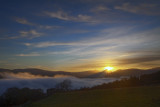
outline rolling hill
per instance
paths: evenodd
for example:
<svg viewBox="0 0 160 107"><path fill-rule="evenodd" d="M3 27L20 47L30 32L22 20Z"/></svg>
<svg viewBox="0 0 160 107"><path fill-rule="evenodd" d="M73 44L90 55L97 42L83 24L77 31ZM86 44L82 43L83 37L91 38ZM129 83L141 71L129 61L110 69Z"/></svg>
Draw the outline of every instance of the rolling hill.
<svg viewBox="0 0 160 107"><path fill-rule="evenodd" d="M118 70L114 72L110 73L108 73L105 71L100 72L96 71L88 71L78 72L74 72L58 71L51 71L39 69L32 68L22 69L12 69L14 70L6 69L0 69L0 75L1 75L0 77L2 78L2 73L29 73L35 75L49 76L62 75L73 76L79 78L99 78L114 77L129 76L138 76L144 74L150 74L156 72L160 70L160 67L156 68L148 69L145 70L141 69L132 69Z"/></svg>

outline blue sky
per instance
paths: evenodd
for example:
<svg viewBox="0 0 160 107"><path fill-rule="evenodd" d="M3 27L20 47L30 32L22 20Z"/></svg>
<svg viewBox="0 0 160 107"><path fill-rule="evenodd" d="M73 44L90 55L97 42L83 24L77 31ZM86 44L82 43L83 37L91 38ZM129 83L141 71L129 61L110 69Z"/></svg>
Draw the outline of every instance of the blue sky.
<svg viewBox="0 0 160 107"><path fill-rule="evenodd" d="M160 63L160 13L160 0L87 0L38 0L40 1L32 0L1 0L0 7L1 18L0 23L0 67L13 69L18 68L39 68L53 70L78 71L95 70L102 70L106 66L113 66L117 69L138 68L147 68L158 67Z"/></svg>

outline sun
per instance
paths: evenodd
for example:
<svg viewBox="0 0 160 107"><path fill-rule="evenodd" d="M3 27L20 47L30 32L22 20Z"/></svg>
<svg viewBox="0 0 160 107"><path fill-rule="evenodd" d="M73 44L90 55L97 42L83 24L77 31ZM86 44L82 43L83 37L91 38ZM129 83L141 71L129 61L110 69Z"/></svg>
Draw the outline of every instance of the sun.
<svg viewBox="0 0 160 107"><path fill-rule="evenodd" d="M108 66L103 68L105 69L103 70L112 71L113 71L114 67Z"/></svg>

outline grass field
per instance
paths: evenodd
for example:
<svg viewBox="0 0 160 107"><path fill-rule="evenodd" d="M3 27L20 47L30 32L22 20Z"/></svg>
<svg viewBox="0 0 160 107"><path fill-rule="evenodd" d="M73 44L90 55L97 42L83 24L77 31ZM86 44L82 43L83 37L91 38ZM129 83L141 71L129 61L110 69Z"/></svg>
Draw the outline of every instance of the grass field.
<svg viewBox="0 0 160 107"><path fill-rule="evenodd" d="M73 92L63 93L59 93L44 99L33 103L26 106L29 107L160 107L160 86L146 86L144 87L128 88L110 89L97 90L85 91Z"/></svg>

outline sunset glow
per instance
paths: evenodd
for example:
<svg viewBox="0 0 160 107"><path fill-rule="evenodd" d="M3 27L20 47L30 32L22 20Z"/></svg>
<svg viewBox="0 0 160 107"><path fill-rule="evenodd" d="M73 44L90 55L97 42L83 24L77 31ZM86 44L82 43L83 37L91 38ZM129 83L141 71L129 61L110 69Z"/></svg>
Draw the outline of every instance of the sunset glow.
<svg viewBox="0 0 160 107"><path fill-rule="evenodd" d="M106 66L108 67L104 67L104 70L111 71L115 70L114 69L114 67Z"/></svg>
<svg viewBox="0 0 160 107"><path fill-rule="evenodd" d="M146 105L160 107L160 94L157 96L160 92L160 0L1 0L0 5L0 12L1 16L0 25L0 107L12 107L21 105L43 107L49 106L60 107L67 105L70 107L75 107L80 105L82 107L98 107L102 106L107 107L117 106L118 107L138 105L142 107L146 107ZM148 91L142 86L149 87ZM159 89L159 91L152 91ZM67 99L66 102L62 100Z"/></svg>
<svg viewBox="0 0 160 107"><path fill-rule="evenodd" d="M65 71L74 72L96 70L104 70L111 71L116 70L112 66L116 67L116 69L127 69L132 68L147 69L157 67L159 67L160 61L160 57L159 53L160 49L160 25L159 0L148 0L144 2L140 0L129 1L107 0L42 0L38 1L30 0L8 1L4 0L1 2L0 39L0 68L18 69L21 68L35 68L56 71ZM106 65L111 67L105 67Z"/></svg>

